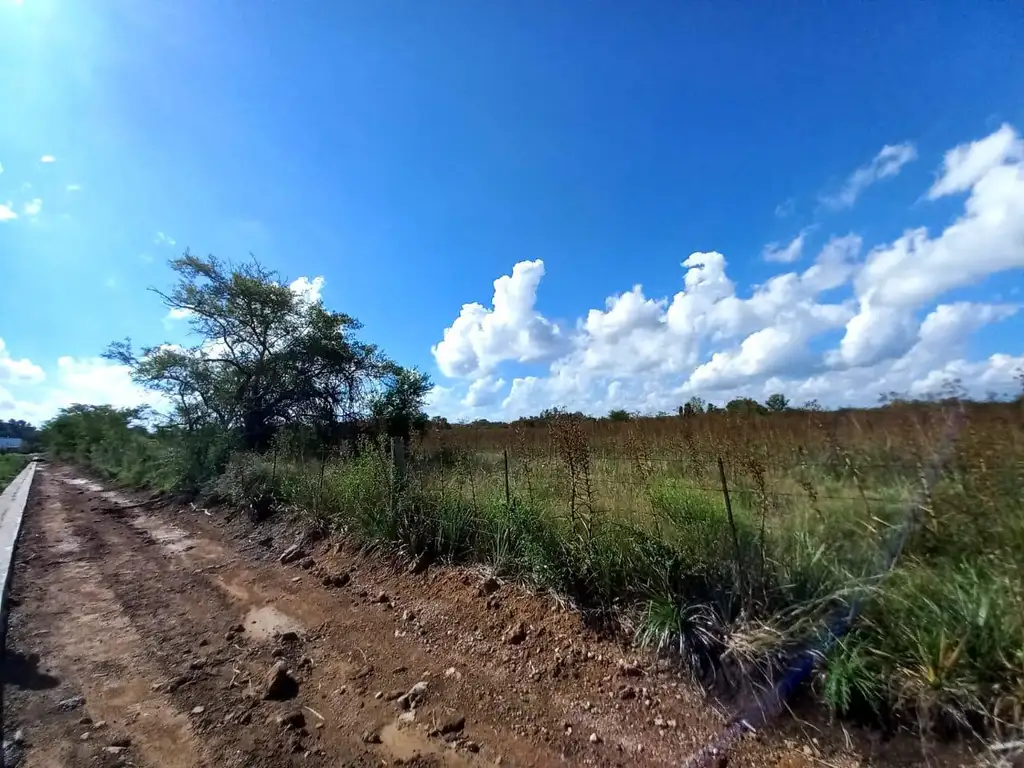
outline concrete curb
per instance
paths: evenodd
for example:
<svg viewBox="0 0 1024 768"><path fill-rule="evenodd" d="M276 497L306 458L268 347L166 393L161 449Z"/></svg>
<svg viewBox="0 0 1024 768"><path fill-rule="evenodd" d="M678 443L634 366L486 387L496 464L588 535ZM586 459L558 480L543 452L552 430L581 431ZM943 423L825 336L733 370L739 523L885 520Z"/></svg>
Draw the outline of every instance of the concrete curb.
<svg viewBox="0 0 1024 768"><path fill-rule="evenodd" d="M33 460L20 472L0 496L0 591L0 640L6 635L6 621L8 610L8 592L12 565L17 541L20 531L24 512L37 464ZM0 641L0 648L4 647Z"/></svg>
<svg viewBox="0 0 1024 768"><path fill-rule="evenodd" d="M29 494L38 462L31 461L0 495L0 661L6 656L6 636L8 612L9 608L8 595L15 551ZM0 679L0 737L3 733L3 681ZM8 745L5 742L0 750L0 768L7 764L5 752Z"/></svg>

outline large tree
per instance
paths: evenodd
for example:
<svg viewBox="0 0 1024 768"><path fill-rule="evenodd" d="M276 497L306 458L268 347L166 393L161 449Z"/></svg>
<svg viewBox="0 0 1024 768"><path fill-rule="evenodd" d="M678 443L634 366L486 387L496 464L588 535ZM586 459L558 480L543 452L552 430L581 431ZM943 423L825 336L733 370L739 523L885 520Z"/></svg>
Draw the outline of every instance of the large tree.
<svg viewBox="0 0 1024 768"><path fill-rule="evenodd" d="M347 314L327 310L321 301L290 287L278 274L266 269L255 260L235 266L212 257L202 258L187 253L169 263L179 279L169 292L156 291L172 314L186 320L196 341L190 346L160 345L134 352L130 339L112 344L105 356L131 367L135 381L166 396L173 404L178 423L189 431L213 425L236 433L244 448L266 449L280 425L305 425L325 434L337 434L337 425L354 423L371 415L371 406L388 397L392 388L402 388L402 397L388 399L419 414L430 380L418 374L418 386L410 393L409 376L376 347L355 338L361 323Z"/></svg>

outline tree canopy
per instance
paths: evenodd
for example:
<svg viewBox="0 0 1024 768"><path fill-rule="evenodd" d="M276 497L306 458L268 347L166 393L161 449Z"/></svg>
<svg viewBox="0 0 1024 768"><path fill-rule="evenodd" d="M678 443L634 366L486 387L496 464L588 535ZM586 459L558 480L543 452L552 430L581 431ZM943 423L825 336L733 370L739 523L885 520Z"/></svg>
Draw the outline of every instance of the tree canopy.
<svg viewBox="0 0 1024 768"><path fill-rule="evenodd" d="M26 444L31 445L36 442L38 435L37 429L31 424L23 420L17 419L11 419L4 421L0 421L0 437L7 438L19 439L23 440Z"/></svg>
<svg viewBox="0 0 1024 768"><path fill-rule="evenodd" d="M352 316L326 309L321 300L292 289L279 275L254 260L237 266L211 257L202 258L187 253L170 263L178 281L168 293L154 289L172 314L187 321L195 341L191 346L163 344L134 351L130 338L110 345L105 356L131 368L134 381L165 396L172 405L174 422L190 431L212 426L235 433L245 449L265 449L281 425L302 425L324 434L337 434L337 426L379 418L391 432L405 433L421 419L423 401L431 383L425 374L399 366L374 345L359 340L355 335L362 325Z"/></svg>

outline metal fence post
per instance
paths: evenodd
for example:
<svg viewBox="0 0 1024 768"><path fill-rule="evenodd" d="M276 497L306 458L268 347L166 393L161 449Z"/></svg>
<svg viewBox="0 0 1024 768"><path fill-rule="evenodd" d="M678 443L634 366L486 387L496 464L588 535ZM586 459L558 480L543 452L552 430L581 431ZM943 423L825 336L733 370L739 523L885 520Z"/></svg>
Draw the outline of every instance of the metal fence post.
<svg viewBox="0 0 1024 768"><path fill-rule="evenodd" d="M717 460L722 489L724 497L728 521L732 535L738 572L739 584L745 602L750 599L746 581L746 575L738 533L733 513L724 464L720 455Z"/></svg>
<svg viewBox="0 0 1024 768"><path fill-rule="evenodd" d="M503 449L504 467L504 486L506 506L507 509L511 509L510 479L509 474L509 465L508 450L507 447Z"/></svg>
<svg viewBox="0 0 1024 768"><path fill-rule="evenodd" d="M401 490L404 485L406 474L405 448L404 441L399 437L392 437L390 441L391 471L392 510L396 510L396 499Z"/></svg>

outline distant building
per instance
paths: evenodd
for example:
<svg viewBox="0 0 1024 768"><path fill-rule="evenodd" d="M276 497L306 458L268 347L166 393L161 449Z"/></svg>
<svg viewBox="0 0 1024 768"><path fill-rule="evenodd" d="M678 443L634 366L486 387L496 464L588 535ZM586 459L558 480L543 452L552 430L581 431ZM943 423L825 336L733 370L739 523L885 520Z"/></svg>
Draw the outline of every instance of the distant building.
<svg viewBox="0 0 1024 768"><path fill-rule="evenodd" d="M0 437L0 451L20 450L23 444L23 440L20 438Z"/></svg>

